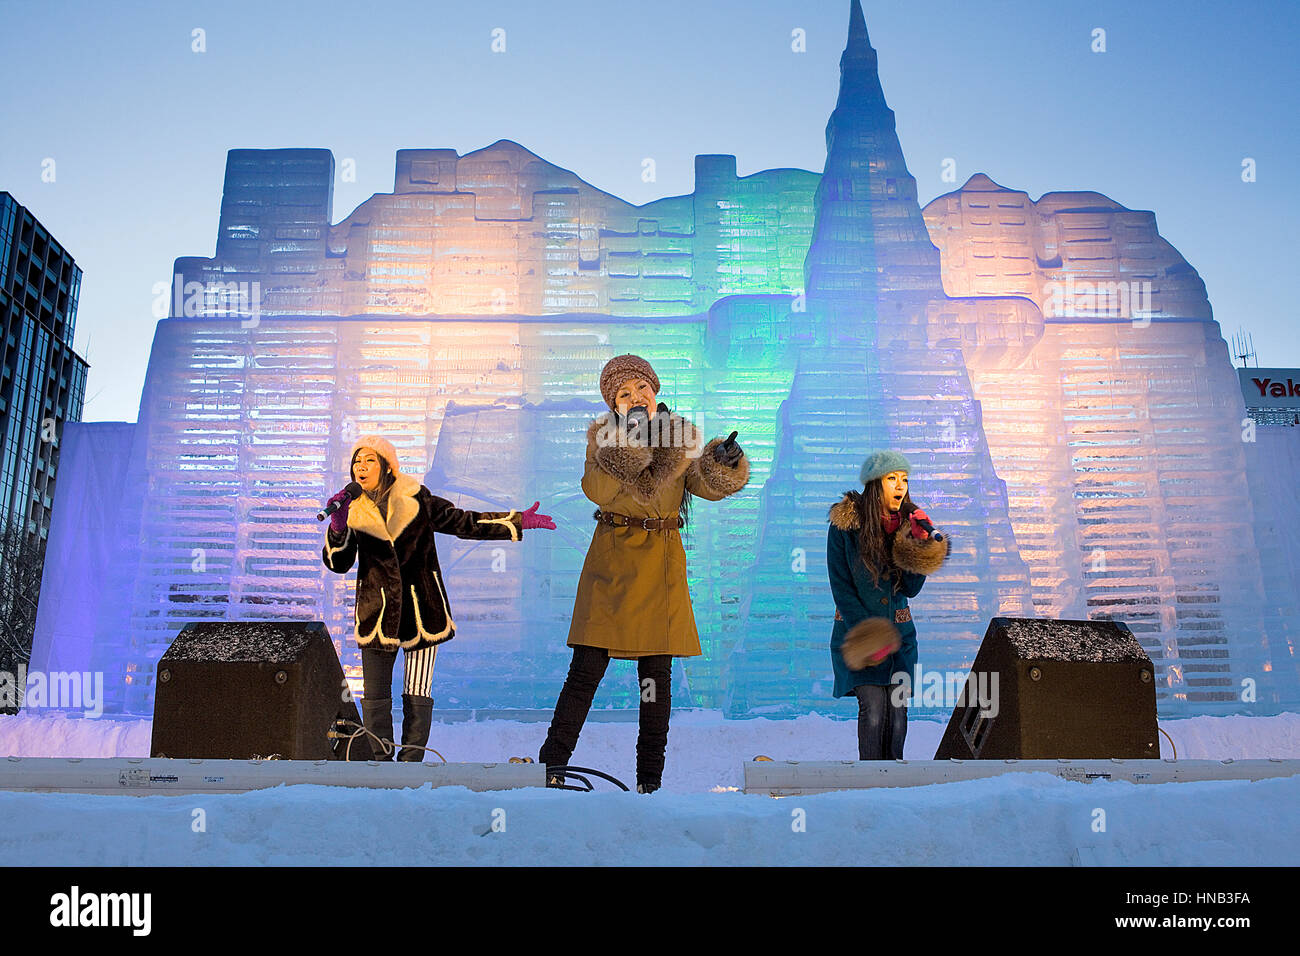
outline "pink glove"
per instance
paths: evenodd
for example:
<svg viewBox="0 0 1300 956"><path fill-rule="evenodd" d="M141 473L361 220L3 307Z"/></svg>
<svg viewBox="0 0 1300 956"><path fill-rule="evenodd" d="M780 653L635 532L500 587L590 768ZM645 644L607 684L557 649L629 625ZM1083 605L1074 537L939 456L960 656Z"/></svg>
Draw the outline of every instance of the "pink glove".
<svg viewBox="0 0 1300 956"><path fill-rule="evenodd" d="M329 499L326 504L327 506L337 501L341 502L340 507L330 516L330 529L337 534L344 534L346 527L351 499L346 490L340 492Z"/></svg>
<svg viewBox="0 0 1300 956"><path fill-rule="evenodd" d="M551 530L555 530L556 526L550 516L536 513L540 505L539 501L522 513L521 516L522 528L526 529L535 528L542 528Z"/></svg>
<svg viewBox="0 0 1300 956"><path fill-rule="evenodd" d="M912 511L909 516L911 524L911 536L917 540L927 540L930 533L920 526L919 521L924 520L929 521L932 525L933 523L929 516L919 507Z"/></svg>

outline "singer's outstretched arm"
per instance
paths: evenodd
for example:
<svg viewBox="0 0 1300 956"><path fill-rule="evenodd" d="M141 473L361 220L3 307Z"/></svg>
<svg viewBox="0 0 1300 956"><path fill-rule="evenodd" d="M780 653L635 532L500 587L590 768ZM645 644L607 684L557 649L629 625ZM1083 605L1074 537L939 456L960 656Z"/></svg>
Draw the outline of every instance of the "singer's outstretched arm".
<svg viewBox="0 0 1300 956"><path fill-rule="evenodd" d="M458 509L449 500L430 494L422 504L428 511L429 520L433 531L468 539L502 539L516 541L521 540L523 531L521 512L517 509L506 512L482 512Z"/></svg>

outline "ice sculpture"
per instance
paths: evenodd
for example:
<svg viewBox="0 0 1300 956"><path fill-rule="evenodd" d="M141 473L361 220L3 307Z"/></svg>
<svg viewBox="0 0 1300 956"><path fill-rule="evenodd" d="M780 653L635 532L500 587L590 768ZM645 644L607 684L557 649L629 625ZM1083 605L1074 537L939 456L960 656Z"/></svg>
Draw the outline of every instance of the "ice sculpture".
<svg viewBox="0 0 1300 956"><path fill-rule="evenodd" d="M926 206L926 220L943 253L945 288L983 309L986 295L1014 293L1033 302L1043 318L1029 335L983 343L983 330L1001 327L986 319L972 326L945 320L963 346L972 383L985 411L986 433L1000 475L1007 483L1017 539L1035 574L1035 604L1041 616L1123 619L1143 642L1172 698L1183 701L1238 701L1247 680L1261 697L1276 700L1296 694L1295 621L1295 593L1285 561L1266 566L1260 552L1276 547L1277 527L1258 523L1253 512L1260 502L1244 479L1252 441L1237 378L1198 274L1157 231L1153 213L1130 210L1095 192L1047 193L1036 202L981 175ZM1263 503L1266 510L1296 512L1295 486Z"/></svg>
<svg viewBox="0 0 1300 956"><path fill-rule="evenodd" d="M173 317L158 323L137 426L93 432L94 442L117 441L112 475L95 477L92 432L73 433L60 473L60 496L108 497L112 487L144 488L103 524L56 507L44 589L84 588L95 614L43 599L34 662L108 662L106 712L150 713L153 663L185 622L202 619L325 619L354 678L348 579L326 574L319 561L318 503L341 485L353 436L381 432L430 489L466 506L495 508L540 498L561 528L498 554L493 543L448 540L443 562L456 602L458 637L440 656L434 692L441 708L550 710L564 675L568 618L592 519L579 487L585 423L602 408L595 378L607 357L632 350L654 362L669 390L660 397L715 435L737 429L754 468L748 491L696 512L684 538L704 655L676 668L678 705L720 707L735 716L831 709L828 643L832 612L824 565L826 508L851 485L868 450L892 446L912 459L914 495L954 539L954 555L915 603L922 666L940 672L968 667L990 616L1113 617L1130 623L1157 664L1161 712L1274 709L1300 703L1294 648L1297 498L1259 472L1260 448L1242 440L1243 401L1198 276L1156 232L1154 218L1090 193L1050 193L1036 202L981 175L921 210L882 90L861 7L853 1L824 173L775 169L738 179L733 156L697 156L695 193L633 207L506 140L462 157L450 150L399 150L394 193L375 196L332 224L333 157L327 150L231 150L215 257L178 259ZM595 706L635 706L634 684L606 681Z"/></svg>

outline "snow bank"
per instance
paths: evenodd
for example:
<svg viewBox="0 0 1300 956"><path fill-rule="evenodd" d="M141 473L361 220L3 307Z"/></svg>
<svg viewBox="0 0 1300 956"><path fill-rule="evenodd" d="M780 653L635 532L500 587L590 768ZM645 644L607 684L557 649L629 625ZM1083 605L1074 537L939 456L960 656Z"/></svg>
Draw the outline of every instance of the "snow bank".
<svg viewBox="0 0 1300 956"><path fill-rule="evenodd" d="M619 792L599 781L597 794L528 789L479 794L460 787L388 791L299 786L221 796L102 796L0 792L0 856L11 865L672 865L1108 865L1189 866L1292 865L1300 848L1300 778L1145 785L1116 782L1072 783L1047 774L1024 774L922 787L846 792L777 799L727 790L741 785L742 763L760 752L776 759L852 759L856 754L854 721L814 715L788 720L725 720L716 712L681 712L673 718L664 791L650 796ZM150 722L21 715L0 718L0 753L24 756L147 756ZM1198 717L1163 722L1183 758L1300 757L1300 716L1286 714L1275 717ZM431 743L451 761L498 761L514 755L535 755L547 726L533 722L489 720L435 725ZM591 721L573 760L633 780L635 723ZM938 721L913 721L905 751L911 759L931 758L944 726ZM1102 813L1106 831L1093 831Z"/></svg>
<svg viewBox="0 0 1300 956"><path fill-rule="evenodd" d="M1300 843L1294 809L1300 799L1300 778L1150 785L1109 782L1071 783L1047 774L1019 774L959 783L775 799L737 793L697 794L573 793L540 788L480 794L461 788L379 791L310 786L284 787L238 795L146 797L0 793L0 853L8 864L105 866L462 865L1066 865L1085 863L1156 866L1292 865ZM1105 813L1106 832L1092 832L1099 810ZM193 832L201 809L204 830Z"/></svg>

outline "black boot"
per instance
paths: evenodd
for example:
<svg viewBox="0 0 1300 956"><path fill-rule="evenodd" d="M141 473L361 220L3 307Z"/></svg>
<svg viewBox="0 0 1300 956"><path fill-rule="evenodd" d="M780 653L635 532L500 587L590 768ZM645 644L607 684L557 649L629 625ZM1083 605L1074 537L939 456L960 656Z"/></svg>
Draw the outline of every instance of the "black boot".
<svg viewBox="0 0 1300 956"><path fill-rule="evenodd" d="M365 737L374 755L373 759L381 761L393 761L392 737L393 733L392 698L374 698L366 697L361 700L363 723L366 729L387 743L383 744L371 737ZM353 760L358 750L357 744L362 738L358 737L353 743Z"/></svg>
<svg viewBox="0 0 1300 956"><path fill-rule="evenodd" d="M651 793L659 789L664 768L671 709L671 657L666 654L639 658L638 673L642 689L636 750L636 769L637 791L641 793Z"/></svg>
<svg viewBox="0 0 1300 956"><path fill-rule="evenodd" d="M576 645L569 671L559 697L546 739L539 752L538 762L547 765L547 787L563 786L563 775L552 773L552 768L568 764L591 706L599 684L607 668L609 659L607 650L582 645Z"/></svg>
<svg viewBox="0 0 1300 956"><path fill-rule="evenodd" d="M425 753L423 749L427 743L430 735L432 711L434 702L432 698L402 694L403 708L402 747L397 758L400 762L423 762Z"/></svg>

